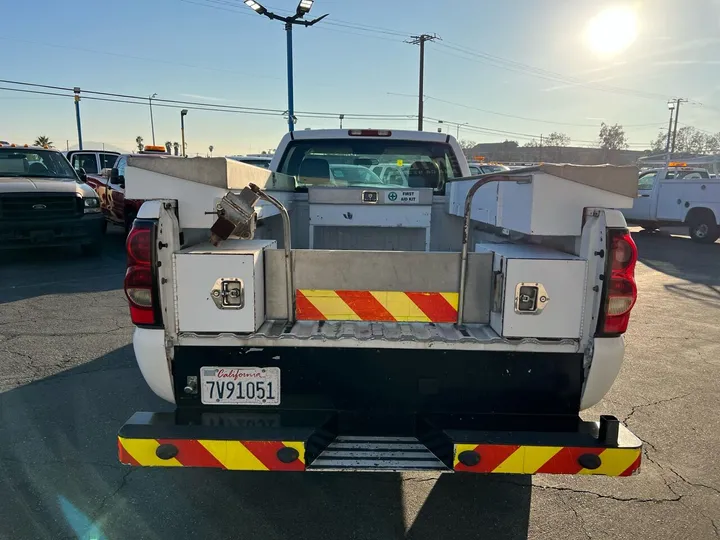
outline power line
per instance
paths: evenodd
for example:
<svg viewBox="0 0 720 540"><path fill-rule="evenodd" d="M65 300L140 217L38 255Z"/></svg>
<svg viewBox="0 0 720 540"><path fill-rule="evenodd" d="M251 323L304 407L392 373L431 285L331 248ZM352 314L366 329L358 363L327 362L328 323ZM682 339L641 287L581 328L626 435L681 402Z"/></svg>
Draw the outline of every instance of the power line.
<svg viewBox="0 0 720 540"><path fill-rule="evenodd" d="M264 112L270 114L281 114L286 111L282 109L277 109L241 106L237 105L226 105L211 103L182 100L178 100L159 98L153 98L153 102L172 104L180 106L188 106L208 107L214 110L224 110L242 112ZM341 113L347 118L360 119L393 119L400 120L414 118L414 115L386 114L342 113L337 112L298 111L298 113L308 117L318 117L337 118ZM90 99L86 94L105 96L130 100L142 100L144 104L148 98L144 96L89 90L82 89L83 99ZM72 92L74 88L53 85L49 85L0 79L0 83Z"/></svg>
<svg viewBox="0 0 720 540"><path fill-rule="evenodd" d="M615 93L651 99L667 99L666 95L655 93L645 92L586 81L577 78L546 70L529 65L495 56L447 43L441 43L440 47L448 50L439 52L464 59L490 65L497 68L547 80L609 93ZM466 55L466 57L459 56L457 52Z"/></svg>
<svg viewBox="0 0 720 540"><path fill-rule="evenodd" d="M597 127L599 124L588 124L565 122L532 118L523 116L497 112L447 100L425 95L425 98L435 101L448 104L459 107L474 110L493 115L547 124L551 124L584 127ZM664 125L664 123L657 123L643 124L635 124L625 125L622 127L647 127L651 126Z"/></svg>

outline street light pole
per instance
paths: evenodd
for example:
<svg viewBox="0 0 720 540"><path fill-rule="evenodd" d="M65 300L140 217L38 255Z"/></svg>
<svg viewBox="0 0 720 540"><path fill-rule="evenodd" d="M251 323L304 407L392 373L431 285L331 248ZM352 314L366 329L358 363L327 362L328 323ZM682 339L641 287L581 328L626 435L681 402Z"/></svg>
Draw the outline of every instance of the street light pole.
<svg viewBox="0 0 720 540"><path fill-rule="evenodd" d="M182 109L180 115L181 113L181 136L182 152L182 156L187 158L186 154L185 143L185 136L184 117L187 115L188 111L187 109Z"/></svg>
<svg viewBox="0 0 720 540"><path fill-rule="evenodd" d="M293 58L292 35L292 23L286 21L285 26L287 41L287 73L288 95L288 132L294 132L294 93L293 70Z"/></svg>
<svg viewBox="0 0 720 540"><path fill-rule="evenodd" d="M154 93L148 98L149 100L150 118L151 122L151 126L153 145L157 144L156 143L155 139L154 124L152 106L152 99L156 97L158 93Z"/></svg>
<svg viewBox="0 0 720 540"><path fill-rule="evenodd" d="M308 22L302 18L311 10L314 0L300 0L294 15L290 16L281 16L269 11L263 6L254 0L244 0L245 4L259 14L267 17L272 20L278 20L285 23L285 27L287 39L287 72L288 94L288 131L292 133L297 120L294 114L294 92L293 69L293 58L292 29L293 25L302 25L306 27L312 26L329 15L325 14Z"/></svg>

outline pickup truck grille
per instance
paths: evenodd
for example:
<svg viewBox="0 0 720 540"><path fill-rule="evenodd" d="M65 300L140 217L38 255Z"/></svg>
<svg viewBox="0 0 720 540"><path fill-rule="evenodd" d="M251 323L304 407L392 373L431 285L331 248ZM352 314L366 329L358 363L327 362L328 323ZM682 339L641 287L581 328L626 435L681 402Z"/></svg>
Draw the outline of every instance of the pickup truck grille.
<svg viewBox="0 0 720 540"><path fill-rule="evenodd" d="M84 211L82 198L72 194L50 194L46 193L36 194L23 193L19 194L10 193L0 195L0 221L42 221L80 217Z"/></svg>

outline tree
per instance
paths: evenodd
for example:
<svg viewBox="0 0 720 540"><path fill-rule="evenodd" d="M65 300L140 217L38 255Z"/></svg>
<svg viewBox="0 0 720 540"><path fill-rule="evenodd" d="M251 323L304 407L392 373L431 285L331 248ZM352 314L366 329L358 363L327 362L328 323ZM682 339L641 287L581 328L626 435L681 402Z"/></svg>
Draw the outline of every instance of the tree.
<svg viewBox="0 0 720 540"><path fill-rule="evenodd" d="M562 161L562 148L568 146L570 142L569 136L560 132L552 132L544 139L544 146L547 146L546 158L557 162Z"/></svg>
<svg viewBox="0 0 720 540"><path fill-rule="evenodd" d="M42 146L40 147L48 146L48 147L52 145L52 141L50 141L49 137L43 135L36 138L36 139L33 144L36 146Z"/></svg>
<svg viewBox="0 0 720 540"><path fill-rule="evenodd" d="M165 143L165 147L168 154L171 154L172 141L166 141Z"/></svg>
<svg viewBox="0 0 720 540"><path fill-rule="evenodd" d="M214 147L215 146L211 145L209 147L209 152L211 158L212 156L212 154Z"/></svg>
<svg viewBox="0 0 720 540"><path fill-rule="evenodd" d="M568 146L570 142L570 137L563 133L558 132L554 132L549 134L545 140L546 146L551 147L559 148Z"/></svg>
<svg viewBox="0 0 720 540"><path fill-rule="evenodd" d="M714 154L720 153L720 132L708 137L707 138L706 152Z"/></svg>
<svg viewBox="0 0 720 540"><path fill-rule="evenodd" d="M610 126L602 122L599 134L599 147L607 151L621 150L628 148L628 142L624 131L621 125L617 124Z"/></svg>
<svg viewBox="0 0 720 540"><path fill-rule="evenodd" d="M178 142L173 142L174 155L177 156L179 155L179 151L180 143Z"/></svg>
<svg viewBox="0 0 720 540"><path fill-rule="evenodd" d="M666 148L668 136L668 132L665 130L660 130L656 138L650 142L652 153L662 153L666 151Z"/></svg>
<svg viewBox="0 0 720 540"><path fill-rule="evenodd" d="M143 142L143 138L141 136L137 136L135 140L138 150L138 151L142 151L144 148Z"/></svg>
<svg viewBox="0 0 720 540"><path fill-rule="evenodd" d="M464 150L470 150L476 146L478 144L474 141L473 141L465 139L460 141L459 140L460 147Z"/></svg>

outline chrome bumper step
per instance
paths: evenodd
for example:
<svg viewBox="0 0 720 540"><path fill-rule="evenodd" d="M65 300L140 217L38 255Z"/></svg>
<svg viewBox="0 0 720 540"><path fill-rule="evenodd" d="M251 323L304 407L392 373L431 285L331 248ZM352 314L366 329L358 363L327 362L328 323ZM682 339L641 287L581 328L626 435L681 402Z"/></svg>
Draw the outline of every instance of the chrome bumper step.
<svg viewBox="0 0 720 540"><path fill-rule="evenodd" d="M307 465L307 471L404 471L408 470L447 471L451 470L425 446L413 437L381 437L339 436L311 463Z"/></svg>

